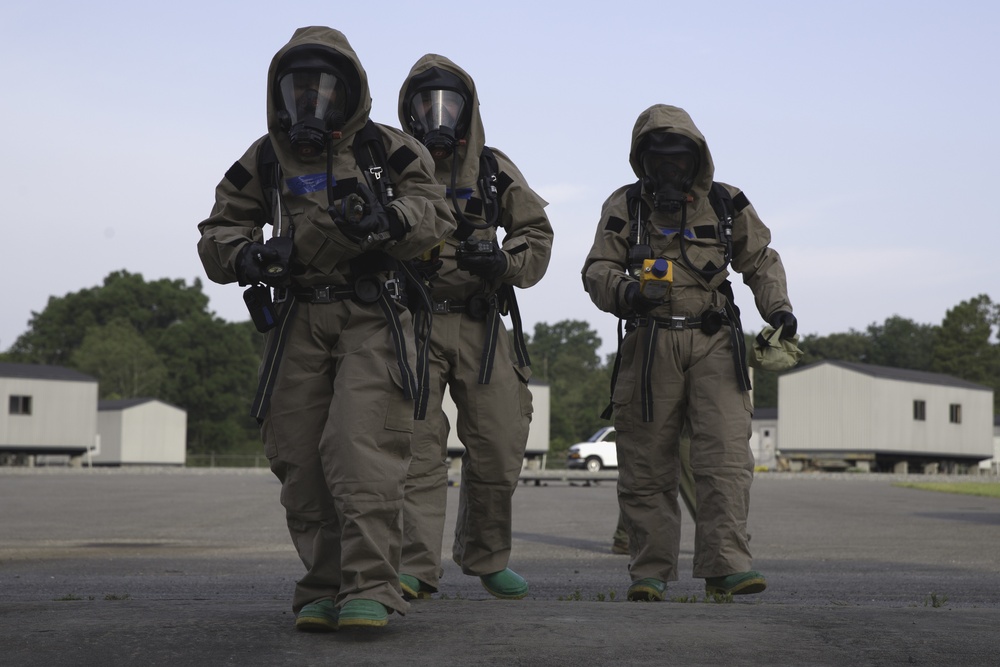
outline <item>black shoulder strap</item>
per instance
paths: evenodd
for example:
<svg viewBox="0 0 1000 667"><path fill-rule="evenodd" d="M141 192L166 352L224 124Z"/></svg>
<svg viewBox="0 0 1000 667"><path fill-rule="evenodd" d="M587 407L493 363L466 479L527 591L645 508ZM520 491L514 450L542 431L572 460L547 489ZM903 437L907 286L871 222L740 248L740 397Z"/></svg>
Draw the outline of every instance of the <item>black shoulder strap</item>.
<svg viewBox="0 0 1000 667"><path fill-rule="evenodd" d="M709 194L709 201L717 217L721 220L734 217L737 212L735 208L734 201L728 190L721 184L717 182L713 182Z"/></svg>
<svg viewBox="0 0 1000 667"><path fill-rule="evenodd" d="M500 216L500 209L499 198L510 182L500 183L499 178L500 174L498 162L494 153L488 146L483 146L480 156L479 189L483 200L485 220L492 226L497 226Z"/></svg>
<svg viewBox="0 0 1000 667"><path fill-rule="evenodd" d="M355 157L359 165L365 172L365 177L369 185L383 205L387 205L394 197L393 185L389 179L388 160L382 135L375 123L369 119L361 130L356 133L353 145Z"/></svg>
<svg viewBox="0 0 1000 667"><path fill-rule="evenodd" d="M630 228L629 239L630 246L636 246L639 242L640 229L644 218L642 209L645 205L641 197L642 189L642 182L640 179L626 190L626 203L628 211Z"/></svg>
<svg viewBox="0 0 1000 667"><path fill-rule="evenodd" d="M266 214L265 224L273 224L275 217L275 208L277 204L277 194L280 178L280 166L270 136L267 136L259 147L257 154L257 172L259 176L266 206Z"/></svg>

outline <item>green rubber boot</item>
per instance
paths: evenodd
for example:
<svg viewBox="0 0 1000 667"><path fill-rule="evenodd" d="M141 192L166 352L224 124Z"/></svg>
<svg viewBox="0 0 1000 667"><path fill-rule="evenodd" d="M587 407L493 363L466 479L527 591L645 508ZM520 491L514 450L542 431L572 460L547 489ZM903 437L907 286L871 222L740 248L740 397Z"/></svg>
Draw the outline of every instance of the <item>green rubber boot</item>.
<svg viewBox="0 0 1000 667"><path fill-rule="evenodd" d="M526 580L508 567L502 571L480 576L481 583L488 592L496 598L513 600L523 598L527 595L529 588Z"/></svg>
<svg viewBox="0 0 1000 667"><path fill-rule="evenodd" d="M296 630L308 632L332 632L338 630L338 610L332 600L327 599L307 604L301 609L296 618L295 624Z"/></svg>
<svg viewBox="0 0 1000 667"><path fill-rule="evenodd" d="M643 578L632 583L628 589L626 598L630 601L664 601L667 586L666 582L653 578Z"/></svg>
<svg viewBox="0 0 1000 667"><path fill-rule="evenodd" d="M339 613L339 627L382 627L388 624L388 615L387 608L377 601L364 599L353 599L344 604Z"/></svg>
<svg viewBox="0 0 1000 667"><path fill-rule="evenodd" d="M432 588L412 575L400 573L399 578L404 599L409 600L426 599L430 599L433 592L435 592Z"/></svg>
<svg viewBox="0 0 1000 667"><path fill-rule="evenodd" d="M755 571L736 573L723 577L716 577L706 578L706 595L723 595L730 594L734 595L755 594L762 592L766 589L766 581L763 575Z"/></svg>

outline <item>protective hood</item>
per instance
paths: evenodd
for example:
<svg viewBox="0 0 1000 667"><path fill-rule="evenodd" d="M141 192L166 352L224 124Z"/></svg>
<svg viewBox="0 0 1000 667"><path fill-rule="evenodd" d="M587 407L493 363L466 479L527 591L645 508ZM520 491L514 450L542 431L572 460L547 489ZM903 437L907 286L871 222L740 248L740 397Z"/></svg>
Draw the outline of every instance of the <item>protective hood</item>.
<svg viewBox="0 0 1000 667"><path fill-rule="evenodd" d="M305 160L292 150L288 132L283 122L282 113L285 109L282 99L282 90L278 79L290 61L309 62L320 60L333 63L339 75L338 79L345 88L347 99L340 139L334 139L333 150L337 153L340 146L351 141L354 134L364 126L370 116L371 100L367 76L355 52L344 35L338 31L327 27L312 26L297 29L290 40L273 57L268 71L267 84L267 110L268 130L280 162L286 169L297 162L325 162L325 156L319 155Z"/></svg>
<svg viewBox="0 0 1000 667"><path fill-rule="evenodd" d="M474 81L468 73L445 56L434 54L426 54L419 59L411 69L400 90L398 101L398 114L402 129L410 135L414 134L409 102L414 90L430 69L436 68L442 72L457 77L468 91L471 96L468 107L468 128L464 136L457 138L465 142L457 145L456 152L459 163L457 181L457 187L474 187L479 173L479 156L485 144L485 133L480 113L478 96ZM435 176L439 182L450 183L452 170L452 158L449 157L435 161Z"/></svg>
<svg viewBox="0 0 1000 667"><path fill-rule="evenodd" d="M700 151L699 165L690 193L695 199L707 197L714 178L714 164L705 139L688 114L682 109L667 105L658 104L651 107L640 114L633 128L629 159L631 165L636 176L642 179L644 174L638 150L644 136L651 132L664 131L681 135L694 142Z"/></svg>

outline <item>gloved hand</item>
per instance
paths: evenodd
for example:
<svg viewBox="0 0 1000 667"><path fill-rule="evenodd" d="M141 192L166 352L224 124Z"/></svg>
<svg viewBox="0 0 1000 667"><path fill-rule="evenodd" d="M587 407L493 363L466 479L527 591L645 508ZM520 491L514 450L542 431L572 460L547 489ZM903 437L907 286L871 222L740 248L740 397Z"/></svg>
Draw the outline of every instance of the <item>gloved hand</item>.
<svg viewBox="0 0 1000 667"><path fill-rule="evenodd" d="M269 275L266 270L267 266L282 260L277 250L264 244L256 242L249 242L242 247L237 256L235 269L240 285L255 285L262 282L269 285Z"/></svg>
<svg viewBox="0 0 1000 667"><path fill-rule="evenodd" d="M458 269L464 270L488 280L497 278L507 271L508 261L503 250L494 242L491 254L470 253L461 253L456 255Z"/></svg>
<svg viewBox="0 0 1000 667"><path fill-rule="evenodd" d="M429 282L435 279L443 265L443 261L439 259L429 259L417 258L410 261L412 268L426 281Z"/></svg>
<svg viewBox="0 0 1000 667"><path fill-rule="evenodd" d="M361 186L361 194L351 194L340 201L340 205L331 207L328 211L336 225L345 236L365 248L383 241L401 238L404 233L404 228L397 215L391 208L387 209L373 196L367 187Z"/></svg>
<svg viewBox="0 0 1000 667"><path fill-rule="evenodd" d="M795 336L797 332L797 319L791 312L785 311L777 311L768 317L768 322L775 330L782 328L780 339L782 340L789 339Z"/></svg>
<svg viewBox="0 0 1000 667"><path fill-rule="evenodd" d="M626 286L625 295L625 303L628 309L640 315L646 314L664 302L662 300L648 299L642 292L638 281L632 281Z"/></svg>

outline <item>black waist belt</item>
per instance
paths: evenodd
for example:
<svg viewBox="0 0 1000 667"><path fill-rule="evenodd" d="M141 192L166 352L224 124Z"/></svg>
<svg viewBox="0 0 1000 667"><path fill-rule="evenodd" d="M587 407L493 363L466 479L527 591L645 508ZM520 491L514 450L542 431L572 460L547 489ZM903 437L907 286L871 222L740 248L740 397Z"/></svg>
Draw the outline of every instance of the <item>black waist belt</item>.
<svg viewBox="0 0 1000 667"><path fill-rule="evenodd" d="M646 327L655 325L659 328L664 328L670 330L699 329L709 335L713 335L719 331L722 326L731 324L725 311L714 311L707 311L701 315L689 317L675 316L667 318L646 316L629 320L633 327Z"/></svg>
<svg viewBox="0 0 1000 667"><path fill-rule="evenodd" d="M404 396L408 399L418 399L421 389L418 379L409 364L403 327L396 311L397 306L392 301L401 301L402 291L397 280L393 279L383 282L373 277L357 280L353 287L329 285L304 287L300 286L275 289L274 301L280 305L277 328L272 329L270 343L265 351L263 367L251 413L258 423L262 423L268 409L286 339L287 325L297 302L306 302L316 304L331 303L351 299L370 304L377 303L385 316L389 326L397 363L402 379Z"/></svg>
<svg viewBox="0 0 1000 667"><path fill-rule="evenodd" d="M746 352L741 323L728 301L724 310L710 310L698 316L661 318L657 317L639 317L628 321L632 328L648 328L648 334L644 343L642 367L640 381L642 416L644 422L651 422L653 417L652 391L652 372L656 335L660 329L676 330L693 329L701 330L707 335L715 335L724 325L729 327L735 369L741 390L746 391L751 388L746 367Z"/></svg>
<svg viewBox="0 0 1000 667"><path fill-rule="evenodd" d="M464 300L448 299L441 301L432 301L432 314L466 313L468 309L467 304Z"/></svg>
<svg viewBox="0 0 1000 667"><path fill-rule="evenodd" d="M501 315L509 313L512 318L514 337L514 346L519 365L523 368L529 366L530 362L524 337L522 324L513 287L504 283L496 293L474 295L467 300L447 299L440 301L432 301L432 314L441 314L462 313L473 319L486 322L487 336L484 342L478 380L478 384L489 384L495 361Z"/></svg>
<svg viewBox="0 0 1000 667"><path fill-rule="evenodd" d="M349 299L353 299L362 303L376 303L383 292L390 298L397 301L403 299L404 291L399 279L393 278L384 281L374 276L364 276L351 285L329 285L293 286L289 288L276 288L274 298L275 303L281 303L291 296L297 301L315 304L333 303Z"/></svg>

